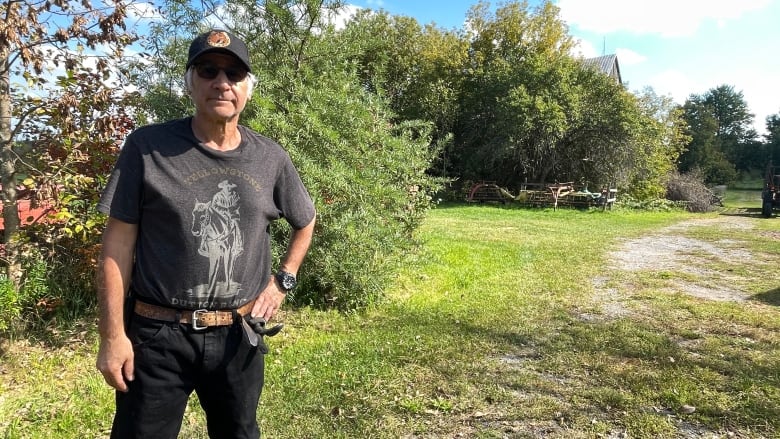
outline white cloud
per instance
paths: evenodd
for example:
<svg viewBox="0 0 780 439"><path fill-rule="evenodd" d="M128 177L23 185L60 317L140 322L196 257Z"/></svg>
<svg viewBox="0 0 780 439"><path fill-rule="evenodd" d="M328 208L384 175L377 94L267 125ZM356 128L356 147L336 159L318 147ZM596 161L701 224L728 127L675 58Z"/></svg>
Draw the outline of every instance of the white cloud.
<svg viewBox="0 0 780 439"><path fill-rule="evenodd" d="M575 42L575 46L571 52L572 56L579 56L583 58L591 58L601 55L590 42L579 38L574 37Z"/></svg>
<svg viewBox="0 0 780 439"><path fill-rule="evenodd" d="M761 9L769 5L772 0L742 0L738 2L730 0L633 0L629 2L622 0L558 0L557 5L561 10L561 17L571 26L576 26L582 30L605 34L623 31L639 34L656 34L666 37L692 36L706 20L714 20L721 27L729 20L739 18L744 12Z"/></svg>
<svg viewBox="0 0 780 439"><path fill-rule="evenodd" d="M691 90L697 90L701 88L701 84L691 78L683 72L675 69L668 69L650 78L648 82L657 94L670 96L676 103L683 104L687 98L691 95Z"/></svg>
<svg viewBox="0 0 780 439"><path fill-rule="evenodd" d="M776 80L774 73L770 73L748 69L723 72L717 72L710 76L694 79L688 74L680 70L668 69L648 79L648 83L652 85L654 91L660 95L668 95L677 103L681 105L693 94L701 95L712 89L722 85L734 85L736 92L741 92L745 101L749 104L749 109L754 115L754 127L759 134L766 133L766 118L771 115L780 113L780 89L774 88L767 89L766 85Z"/></svg>
<svg viewBox="0 0 780 439"><path fill-rule="evenodd" d="M648 58L629 49L623 48L617 48L615 52L617 56L619 64L623 66L628 66L640 64L646 61Z"/></svg>
<svg viewBox="0 0 780 439"><path fill-rule="evenodd" d="M344 29L346 23L354 18L354 17L362 8L351 4L347 4L339 9L337 13L333 14L329 12L328 20L339 30Z"/></svg>

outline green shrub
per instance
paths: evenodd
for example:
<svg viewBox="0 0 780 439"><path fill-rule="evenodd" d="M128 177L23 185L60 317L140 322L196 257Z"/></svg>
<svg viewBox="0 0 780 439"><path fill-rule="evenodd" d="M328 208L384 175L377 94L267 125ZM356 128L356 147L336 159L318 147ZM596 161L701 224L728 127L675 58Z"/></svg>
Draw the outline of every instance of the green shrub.
<svg viewBox="0 0 780 439"><path fill-rule="evenodd" d="M29 318L36 313L36 309L44 302L42 299L47 295L48 289L46 276L48 271L46 264L41 258L34 246L26 252L22 264L23 276L17 289L13 281L4 275L0 276L0 331L14 331L22 329L28 323L36 319Z"/></svg>
<svg viewBox="0 0 780 439"><path fill-rule="evenodd" d="M0 275L0 332L5 331L13 327L15 322L18 320L21 314L21 309L17 292L12 281L5 275Z"/></svg>
<svg viewBox="0 0 780 439"><path fill-rule="evenodd" d="M48 271L46 275L46 293L43 297L45 308L39 309L40 317L44 320L53 317L65 320L73 320L91 312L96 304L96 298L94 280L97 260L99 256L100 246L94 243L85 243L78 239L64 239L59 242L55 249L46 260Z"/></svg>
<svg viewBox="0 0 780 439"><path fill-rule="evenodd" d="M437 151L430 146L430 125L413 122L394 124L384 102L368 93L342 73L318 77L316 86L301 85L294 93L300 99L291 99L284 113L260 104L260 114L249 122L253 128L279 141L289 152L314 200L318 214L314 241L301 275L301 287L296 298L300 303L332 306L342 309L352 309L371 303L381 296L381 290L396 276L398 259L414 245L413 233L420 224L431 204L431 196L438 188L438 181L426 173ZM277 256L283 251L287 230L283 225L274 229Z"/></svg>
<svg viewBox="0 0 780 439"><path fill-rule="evenodd" d="M618 208L634 210L641 210L651 212L666 212L686 210L687 206L686 202L682 201L674 201L666 199L657 198L647 199L639 199L627 194L623 194L616 200L616 207Z"/></svg>
<svg viewBox="0 0 780 439"><path fill-rule="evenodd" d="M96 302L93 278L100 245L85 243L79 238L61 238L56 244L52 244L36 233L35 226L25 232L26 241L21 252L21 266L23 274L17 289L11 280L4 276L0 276L0 331L19 331L50 324L53 318L65 323L82 317L93 309Z"/></svg>

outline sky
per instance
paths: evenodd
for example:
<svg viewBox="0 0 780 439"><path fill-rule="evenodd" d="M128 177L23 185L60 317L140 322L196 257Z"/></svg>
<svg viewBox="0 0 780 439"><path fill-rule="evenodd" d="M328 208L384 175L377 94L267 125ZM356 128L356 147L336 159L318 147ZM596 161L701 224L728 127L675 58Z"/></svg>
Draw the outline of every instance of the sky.
<svg viewBox="0 0 780 439"><path fill-rule="evenodd" d="M754 126L759 134L766 134L766 117L780 112L780 34L780 0L554 0L573 37L580 41L579 50L584 57L593 57L605 54L616 54L623 81L630 91L638 92L649 86L659 95L671 96L680 105L691 95L701 95L718 86L727 85L742 93L750 111L755 115ZM434 23L443 29L463 29L467 12L478 0L351 0L351 5L413 17L422 24ZM539 4L539 0L528 0L531 5ZM489 2L495 7L499 2Z"/></svg>

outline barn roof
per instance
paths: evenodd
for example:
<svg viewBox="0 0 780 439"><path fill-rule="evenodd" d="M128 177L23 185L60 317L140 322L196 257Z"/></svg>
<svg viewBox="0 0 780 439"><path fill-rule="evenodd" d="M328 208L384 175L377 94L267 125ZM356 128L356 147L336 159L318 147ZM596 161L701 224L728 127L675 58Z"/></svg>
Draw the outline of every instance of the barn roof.
<svg viewBox="0 0 780 439"><path fill-rule="evenodd" d="M584 66L594 68L603 73L615 79L618 83L623 84L618 61L616 54L610 54L608 55L603 55L598 57L585 59L583 61Z"/></svg>

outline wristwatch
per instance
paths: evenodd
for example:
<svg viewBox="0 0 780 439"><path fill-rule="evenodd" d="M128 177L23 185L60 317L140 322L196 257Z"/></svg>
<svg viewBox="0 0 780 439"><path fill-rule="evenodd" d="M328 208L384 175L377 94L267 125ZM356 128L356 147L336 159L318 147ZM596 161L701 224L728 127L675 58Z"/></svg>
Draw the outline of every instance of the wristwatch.
<svg viewBox="0 0 780 439"><path fill-rule="evenodd" d="M288 272L280 270L275 275L277 283L284 293L287 293L291 291L296 287L297 283L296 276Z"/></svg>

